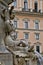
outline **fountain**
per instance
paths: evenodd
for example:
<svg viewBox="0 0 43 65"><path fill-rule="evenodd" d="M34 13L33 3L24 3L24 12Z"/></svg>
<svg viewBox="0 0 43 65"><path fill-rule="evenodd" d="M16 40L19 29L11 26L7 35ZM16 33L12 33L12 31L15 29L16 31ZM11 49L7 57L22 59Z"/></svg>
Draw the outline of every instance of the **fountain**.
<svg viewBox="0 0 43 65"><path fill-rule="evenodd" d="M1 41L0 41L0 46L2 48L2 51L5 51L6 49L5 49L5 45L3 45L5 43L5 40L6 40L6 44L8 42L8 44L10 44L11 46L15 46L13 44L15 44L15 41L13 36L14 36L15 29L13 25L15 23L13 21L14 16L12 15L12 9L10 10L10 19L9 18L7 18L8 16L5 17L6 20L5 21L3 21L3 19L0 19L1 21L0 23L2 22L3 25L5 24L7 27L5 32L3 28L4 28L4 26L3 27L1 27L2 25L0 25L0 30L2 30L0 31L1 34L0 35L1 38ZM14 53L16 56L19 56L19 57L24 57L23 59L24 59L25 57L28 57L28 58L32 57L31 52L32 52L32 54L34 54L38 58L38 61L39 61L40 65L43 65L43 57L41 56L41 54L38 53L37 51L33 51L34 46L33 46L28 49L28 45L26 45L27 42L26 43L22 39L19 44L19 42L17 48L20 48L18 49L17 50L15 49ZM1 31L3 32L1 33ZM5 37L5 35L7 36ZM29 55L31 56L29 57ZM6 13L6 10L5 10ZM7 20L7 19L9 19ZM5 22L3 23L3 22ZM5 38L7 38L5 39ZM2 43L2 42L4 42ZM23 44L25 44L23 45ZM20 60L20 58L19 59ZM13 7L12 7L13 8ZM2 16L2 15L1 15ZM1 17L0 17L1 18ZM6 32L6 33L5 33ZM7 35L6 34L7 34ZM15 47L14 47L15 48ZM24 61L24 60L23 60ZM22 64L21 65L22 65Z"/></svg>

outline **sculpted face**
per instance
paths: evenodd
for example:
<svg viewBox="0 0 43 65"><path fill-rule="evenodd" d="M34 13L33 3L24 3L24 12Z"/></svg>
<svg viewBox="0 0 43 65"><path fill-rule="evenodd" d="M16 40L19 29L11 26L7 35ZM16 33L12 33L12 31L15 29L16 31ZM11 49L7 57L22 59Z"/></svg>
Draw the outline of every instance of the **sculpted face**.
<svg viewBox="0 0 43 65"><path fill-rule="evenodd" d="M14 21L15 20L7 20L5 23L9 29L10 30L15 30Z"/></svg>
<svg viewBox="0 0 43 65"><path fill-rule="evenodd" d="M10 20L10 25L13 31L14 30L15 30L14 20Z"/></svg>
<svg viewBox="0 0 43 65"><path fill-rule="evenodd" d="M9 33L11 34L10 35L13 40L15 40L16 33L13 31Z"/></svg>

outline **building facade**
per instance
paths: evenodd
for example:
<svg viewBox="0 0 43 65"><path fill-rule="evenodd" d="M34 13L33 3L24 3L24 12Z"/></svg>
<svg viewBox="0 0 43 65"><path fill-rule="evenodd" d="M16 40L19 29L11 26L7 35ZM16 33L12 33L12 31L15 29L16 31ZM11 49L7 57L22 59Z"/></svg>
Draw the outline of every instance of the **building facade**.
<svg viewBox="0 0 43 65"><path fill-rule="evenodd" d="M31 1L27 0L22 0L24 1L20 0L14 0L14 2L8 6L8 5L8 1L9 3L13 1L12 0L6 1L8 0L1 0L0 3L0 65L21 65L19 64L24 65L43 65L43 61L42 57L39 53L42 53L43 53L43 49L42 51L43 47L43 14L42 3L43 1L40 1L40 5L41 4L39 8L39 1L34 0L36 1L29 0ZM12 12L14 15L15 13L15 15L14 19L11 18L10 18L9 14L9 12L8 8L9 6L9 10L10 8L13 4L14 8ZM4 27L5 27L5 24L7 24L9 29L10 29L10 30L9 34L6 34L6 31ZM39 52L38 54L33 50L35 50ZM15 40L15 36L16 34L16 38ZM6 43L7 46L5 46ZM42 60L41 61L41 62L38 61ZM9 17L10 19L10 20L9 21ZM14 28L13 26L14 24ZM11 25L11 29L10 27Z"/></svg>
<svg viewBox="0 0 43 65"><path fill-rule="evenodd" d="M9 5L9 7L10 5L9 10L11 6L15 6L14 7L13 13L15 14L14 21L14 25L16 29L16 38L19 39L26 39L30 45L34 45L34 49L38 51L39 53L43 53L43 0L22 0L24 1L20 0L14 0L14 2L13 3Z"/></svg>

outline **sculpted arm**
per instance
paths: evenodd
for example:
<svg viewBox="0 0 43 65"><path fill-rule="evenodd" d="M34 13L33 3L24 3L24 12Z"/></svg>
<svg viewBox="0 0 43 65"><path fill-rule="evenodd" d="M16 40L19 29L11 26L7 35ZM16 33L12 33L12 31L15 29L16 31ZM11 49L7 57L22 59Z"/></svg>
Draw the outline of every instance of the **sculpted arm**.
<svg viewBox="0 0 43 65"><path fill-rule="evenodd" d="M12 39L10 36L11 35L7 36L5 42L7 43L5 44L9 46L10 45L14 46L15 41L13 40Z"/></svg>

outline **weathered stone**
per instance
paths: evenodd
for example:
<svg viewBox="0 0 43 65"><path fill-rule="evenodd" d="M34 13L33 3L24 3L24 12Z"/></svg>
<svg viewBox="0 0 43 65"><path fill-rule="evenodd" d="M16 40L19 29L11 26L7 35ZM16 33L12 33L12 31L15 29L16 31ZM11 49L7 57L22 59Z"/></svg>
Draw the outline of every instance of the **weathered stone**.
<svg viewBox="0 0 43 65"><path fill-rule="evenodd" d="M12 62L13 58L12 60L12 54L5 48L5 44L4 40L5 36L5 22L2 17L3 15L4 17L3 12L4 11L2 10L7 9L5 5L3 5L0 1L0 64L3 65L13 65L13 60Z"/></svg>

